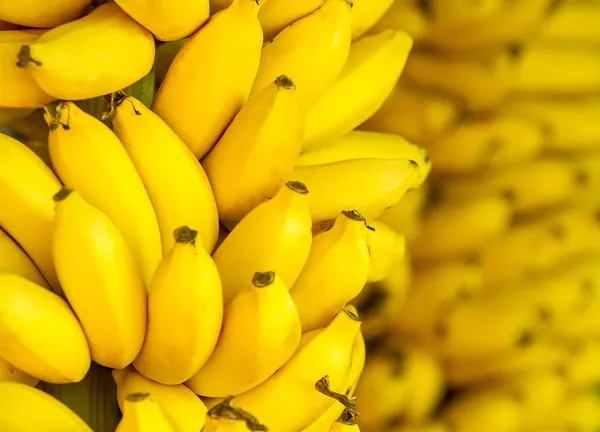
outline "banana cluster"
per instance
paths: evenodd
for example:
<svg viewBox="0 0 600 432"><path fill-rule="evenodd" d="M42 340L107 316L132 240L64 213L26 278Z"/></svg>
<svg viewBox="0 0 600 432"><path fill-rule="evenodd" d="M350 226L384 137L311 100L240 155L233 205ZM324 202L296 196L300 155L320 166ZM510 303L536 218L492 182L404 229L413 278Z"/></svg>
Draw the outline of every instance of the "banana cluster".
<svg viewBox="0 0 600 432"><path fill-rule="evenodd" d="M0 371L0 429L4 432L149 432L250 431L299 432L359 431L355 391L365 363L366 347L355 302L384 285L400 304L407 292L410 268L405 245L419 230L397 232L397 205L405 194L415 210L425 202L421 188L432 169L428 151L397 134L356 130L386 103L407 63L414 37L399 29L370 30L392 4L391 0L319 0L296 2L285 0L171 0L61 1L26 0L0 3ZM422 348L410 345L380 359L382 367L370 370L364 383L402 386L402 400L410 400L410 418L421 418L441 394L439 361ZM379 406L378 398L366 397L364 402L385 413L396 410L394 398ZM407 387L395 378L401 364L416 376Z"/></svg>
<svg viewBox="0 0 600 432"><path fill-rule="evenodd" d="M410 192L377 219L406 237L408 262L382 281L368 284L358 299L369 354L357 392L358 421L363 431L442 432L500 432L597 431L600 426L600 398L594 389L600 382L600 224L598 220L600 156L600 32L595 24L600 18L600 3L594 0L430 1L397 0L371 31L393 28L405 30L415 38L416 47L410 55L403 75L385 104L359 128L360 133L395 133L423 146L432 159L432 174L427 186Z"/></svg>

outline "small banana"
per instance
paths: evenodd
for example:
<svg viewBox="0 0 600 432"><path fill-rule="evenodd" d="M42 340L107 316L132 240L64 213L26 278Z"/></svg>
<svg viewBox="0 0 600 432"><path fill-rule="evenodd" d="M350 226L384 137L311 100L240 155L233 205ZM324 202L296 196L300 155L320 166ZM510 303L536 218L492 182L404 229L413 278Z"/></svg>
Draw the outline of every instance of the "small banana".
<svg viewBox="0 0 600 432"><path fill-rule="evenodd" d="M397 204L387 209L378 219L390 227L399 234L403 235L408 243L412 243L416 237L420 234L423 224L422 215L424 211L428 196L428 189L426 184L422 186L408 191Z"/></svg>
<svg viewBox="0 0 600 432"><path fill-rule="evenodd" d="M0 358L0 382L15 382L25 384L34 387L39 383L39 379L35 378L16 368L6 361Z"/></svg>
<svg viewBox="0 0 600 432"><path fill-rule="evenodd" d="M256 0L234 0L232 4L221 13L214 15L201 29L191 36L175 57L155 97L152 108L175 132L187 145L197 158L202 158L214 145L246 101L259 65L262 42L262 31L257 18L260 2ZM198 79L200 73L203 79Z"/></svg>
<svg viewBox="0 0 600 432"><path fill-rule="evenodd" d="M103 366L120 369L131 363L139 352L146 332L146 320L147 294L141 273L124 238L107 216L84 200L76 191L63 188L54 197L56 204L56 214L53 238L53 252L58 276L66 296L81 323L89 342L93 360Z"/></svg>
<svg viewBox="0 0 600 432"><path fill-rule="evenodd" d="M261 9L258 15L264 34L264 40L268 42L272 40L283 30L290 25L310 14L321 7L327 0L308 0L300 2L293 2L291 3L286 0L268 0L266 4ZM214 2L223 0L211 0ZM224 0L229 2L232 0Z"/></svg>
<svg viewBox="0 0 600 432"><path fill-rule="evenodd" d="M205 172L192 153L175 133L156 115L135 98L129 97L117 97L115 103L113 123L115 133L127 151L147 191L155 210L161 235L163 254L169 253L174 244L173 231L183 225L193 226L199 233L199 240L207 252L212 252L218 236L218 218L215 199Z"/></svg>
<svg viewBox="0 0 600 432"><path fill-rule="evenodd" d="M22 277L31 281L40 286L47 288L48 284L34 263L14 240L4 231L0 227L0 273L11 273Z"/></svg>
<svg viewBox="0 0 600 432"><path fill-rule="evenodd" d="M88 344L83 329L67 303L55 294L19 276L10 274L0 274L0 313L3 317L0 323L0 340L2 344L2 358L16 368L33 377L51 383L68 383L81 381L90 367L90 354Z"/></svg>
<svg viewBox="0 0 600 432"><path fill-rule="evenodd" d="M288 288L295 283L305 263L310 251L312 239L312 226L307 202L309 193L305 185L298 182L287 182L272 199L257 206L237 224L214 253L213 258L218 268L222 283L224 305L228 305L243 289L252 278L257 269L271 269Z"/></svg>
<svg viewBox="0 0 600 432"><path fill-rule="evenodd" d="M420 40L427 32L429 25L429 19L417 3L411 0L395 0L388 8L381 18L368 30L366 34L374 34L387 29L395 29L405 31L416 40Z"/></svg>
<svg viewBox="0 0 600 432"><path fill-rule="evenodd" d="M381 18L394 2L394 0L352 0L353 6L351 12L351 24L352 40L357 40L375 24Z"/></svg>
<svg viewBox="0 0 600 432"><path fill-rule="evenodd" d="M130 17L114 3L106 3L98 7L85 17L54 28L46 32L35 41L22 46L18 54L18 66L26 69L41 88L50 95L58 99L77 100L92 98L119 90L139 80L151 70L155 52L153 35Z"/></svg>
<svg viewBox="0 0 600 432"><path fill-rule="evenodd" d="M166 415L160 405L150 393L131 393L124 398L123 417L119 423L115 432L176 432L175 428L169 421Z"/></svg>
<svg viewBox="0 0 600 432"><path fill-rule="evenodd" d="M145 376L163 384L175 385L180 384L192 377L208 359L216 345L223 319L223 308L221 284L216 266L209 254L204 251L201 245L196 243L197 231L184 226L174 231L175 244L170 252L166 254L158 268L149 290L148 301L148 323L145 339L139 355L134 360L134 367Z"/></svg>
<svg viewBox="0 0 600 432"><path fill-rule="evenodd" d="M78 18L84 13L84 9L91 3L91 0L67 0L62 2L58 5L42 2L35 0L24 0L18 4L11 2L3 2L0 6L0 20L28 27L52 28L69 22Z"/></svg>
<svg viewBox="0 0 600 432"><path fill-rule="evenodd" d="M536 35L536 37L546 42L556 44L600 44L600 32L595 23L600 21L600 7L593 2L579 1L577 2L566 2L554 13L544 21Z"/></svg>
<svg viewBox="0 0 600 432"><path fill-rule="evenodd" d="M370 258L369 272L367 278L367 283L379 282L389 277L393 272L394 266L401 261L406 252L406 242L404 237L396 232L390 227L384 223L379 221L370 222L370 225L373 230L368 233L368 246Z"/></svg>
<svg viewBox="0 0 600 432"><path fill-rule="evenodd" d="M223 327L215 349L208 360L196 374L185 384L197 394L210 397L221 397L240 394L262 383L291 357L300 341L301 327L298 311L287 288L274 272L256 272L251 282L225 309Z"/></svg>
<svg viewBox="0 0 600 432"><path fill-rule="evenodd" d="M273 83L251 98L240 111L216 145L202 161L216 198L219 218L228 221L238 221L252 209L265 200L272 198L285 182L292 171L302 147L303 125L303 117L298 103L295 83L286 76L280 76Z"/></svg>

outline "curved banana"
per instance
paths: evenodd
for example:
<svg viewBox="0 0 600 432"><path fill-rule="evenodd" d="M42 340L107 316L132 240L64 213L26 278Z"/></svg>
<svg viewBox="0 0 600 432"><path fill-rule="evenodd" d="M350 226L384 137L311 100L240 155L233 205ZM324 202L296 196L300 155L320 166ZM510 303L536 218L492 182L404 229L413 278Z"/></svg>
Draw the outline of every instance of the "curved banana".
<svg viewBox="0 0 600 432"><path fill-rule="evenodd" d="M427 185L422 185L421 187L410 190L405 194L399 202L386 210L377 220L387 225L395 231L405 237L407 243L412 243L422 230L423 223L422 217L428 197L428 189Z"/></svg>
<svg viewBox="0 0 600 432"><path fill-rule="evenodd" d="M9 382L0 382L0 399L4 412L0 419L0 429L6 431L47 431L92 432L88 425L71 410L66 406L56 399L40 390L24 384Z"/></svg>
<svg viewBox="0 0 600 432"><path fill-rule="evenodd" d="M213 258L218 268L222 283L224 305L228 305L243 289L252 278L257 269L271 269L288 288L295 283L308 257L312 241L312 226L308 206L308 189L300 182L289 182L277 192L274 198L257 206L237 224L214 253Z"/></svg>
<svg viewBox="0 0 600 432"><path fill-rule="evenodd" d="M0 382L15 382L25 384L34 387L39 383L39 379L35 378L16 368L6 361L0 358Z"/></svg>
<svg viewBox="0 0 600 432"><path fill-rule="evenodd" d="M130 17L114 3L105 3L84 17L47 31L36 41L22 46L18 56L18 66L26 69L45 92L58 99L75 100L86 99L104 95L121 89L139 80L151 70L155 52L153 35Z"/></svg>
<svg viewBox="0 0 600 432"><path fill-rule="evenodd" d="M215 349L207 361L195 375L186 382L187 386L197 394L209 397L223 397L240 394L262 383L289 359L300 342L301 325L297 310L288 289L274 272L256 272L251 282L225 309L223 327Z"/></svg>
<svg viewBox="0 0 600 432"><path fill-rule="evenodd" d="M349 53L351 38L350 18L351 0L327 0L323 6L286 28L271 41L265 44L262 51L260 65L250 95L257 93L269 85L280 75L287 75L293 80L297 87L298 98L302 111L306 112L335 82L341 73ZM239 67L239 59L236 59L237 70Z"/></svg>
<svg viewBox="0 0 600 432"><path fill-rule="evenodd" d="M151 6L142 0L117 0L116 3L135 20L153 33L158 40L165 41L172 41L181 39L188 36L202 26L209 19L209 0L203 0L191 2L183 0L179 1L153 1Z"/></svg>
<svg viewBox="0 0 600 432"><path fill-rule="evenodd" d="M304 139L302 148L304 152L325 145L349 132L361 124L378 110L392 91L404 67L413 43L411 38L406 33L393 30L386 30L379 34L365 37L351 46L348 59L338 79L307 112Z"/></svg>
<svg viewBox="0 0 600 432"><path fill-rule="evenodd" d="M370 265L370 259L368 243L369 229L364 218L355 211L343 211L338 217L333 227L329 230L314 237L310 253L302 271L290 290L291 296L297 308L304 333L327 326L338 312L348 302L358 295L366 283ZM317 303L314 298L320 298Z"/></svg>
<svg viewBox="0 0 600 432"><path fill-rule="evenodd" d="M357 40L371 28L381 18L394 2L394 0L352 0L353 5L350 16L351 18L351 25L352 39Z"/></svg>
<svg viewBox="0 0 600 432"><path fill-rule="evenodd" d="M160 405L150 393L131 393L124 398L123 417L119 423L115 432L176 432L175 428L169 421L165 413Z"/></svg>
<svg viewBox="0 0 600 432"><path fill-rule="evenodd" d="M294 81L286 76L280 76L273 83L251 98L240 111L216 145L202 161L216 198L218 212L220 220L239 221L252 209L265 200L272 198L284 183L292 171L302 147L303 127L303 117L298 103Z"/></svg>
<svg viewBox="0 0 600 432"><path fill-rule="evenodd" d="M415 40L420 40L427 32L429 26L429 22L428 18L416 2L409 0L394 0L379 20L368 30L366 34L375 34L387 29L395 29L405 31Z"/></svg>
<svg viewBox="0 0 600 432"><path fill-rule="evenodd" d="M580 1L578 2L565 2L560 8L544 21L535 37L547 42L557 44L600 44L600 31L594 23L600 22L600 7L592 2Z"/></svg>
<svg viewBox="0 0 600 432"><path fill-rule="evenodd" d="M327 0L308 0L300 2L290 2L286 0L268 0L259 12L258 17L263 29L265 41L270 41L289 25L310 14L321 7ZM211 0L211 2L224 1L222 0Z"/></svg>
<svg viewBox="0 0 600 432"><path fill-rule="evenodd" d="M16 368L38 379L53 383L69 383L81 381L90 367L90 356L88 344L83 329L67 303L55 294L19 276L8 274L0 274L0 311L3 318L0 324L0 339L2 343L2 358Z"/></svg>
<svg viewBox="0 0 600 432"><path fill-rule="evenodd" d="M155 213L143 183L123 146L116 136L100 121L84 112L71 102L65 102L57 105L55 114L49 108L44 116L50 128L48 143L53 168L65 186L76 190L86 201L109 217L123 235L142 273L146 286L150 285L152 278L161 258L160 234Z"/></svg>
<svg viewBox="0 0 600 432"><path fill-rule="evenodd" d="M9 273L17 275L29 280L43 287L47 288L48 284L38 269L28 256L12 238L4 231L0 227L0 273Z"/></svg>
<svg viewBox="0 0 600 432"><path fill-rule="evenodd" d="M90 345L93 360L103 366L119 369L125 367L133 361L142 346L146 330L146 320L147 294L141 273L124 238L109 218L87 202L75 191L64 188L54 196L56 203L56 214L53 238L53 250L57 272L66 296L82 325Z"/></svg>
<svg viewBox="0 0 600 432"><path fill-rule="evenodd" d="M122 412L125 410L126 397L133 393L150 393L160 406L169 421L178 432L199 432L205 424L207 408L201 400L190 390L182 384L173 386L164 385L148 379L136 371L133 367L129 366L125 369L116 369L111 371L117 387L117 399Z"/></svg>
<svg viewBox="0 0 600 432"><path fill-rule="evenodd" d="M55 212L52 197L60 188L60 183L53 173L35 153L18 141L0 132L0 201L2 205L0 209L0 226L10 234L15 240L28 254L40 270L54 292L62 292L57 278L52 255L52 232Z"/></svg>
<svg viewBox="0 0 600 432"><path fill-rule="evenodd" d="M214 349L220 332L223 318L223 308L221 284L216 266L212 259L196 241L197 231L184 226L174 231L175 243L171 251L165 255L157 271L149 289L148 302L148 324L143 345L133 364L143 375L160 383L172 385L180 384L192 377L206 362Z"/></svg>
<svg viewBox="0 0 600 432"><path fill-rule="evenodd" d="M368 246L370 258L369 272L367 278L368 283L378 282L387 278L392 274L394 266L401 261L406 252L406 241L404 237L396 232L391 227L380 221L374 221L369 224L375 230L368 233Z"/></svg>
<svg viewBox="0 0 600 432"><path fill-rule="evenodd" d="M175 242L173 235L174 230L183 225L193 226L199 233L199 239L207 252L212 252L218 236L218 215L214 196L204 170L183 142L160 118L136 99L131 97L124 97L117 101L113 120L114 132L123 144L144 184L155 210L161 235L163 254L169 253Z"/></svg>
<svg viewBox="0 0 600 432"><path fill-rule="evenodd" d="M47 94L38 86L33 78L24 70L16 65L15 57L19 51L20 46L24 43L30 43L35 41L45 32L41 30L11 30L7 31L0 31L0 67L2 70L2 79L0 82L0 107L7 108L31 108L40 107L54 99ZM2 7L0 5L0 15Z"/></svg>
<svg viewBox="0 0 600 432"><path fill-rule="evenodd" d="M78 18L84 13L84 9L91 3L91 0L67 0L62 2L58 5L34 0L25 0L19 3L7 2L3 2L0 6L0 20L28 27L52 28L69 22Z"/></svg>
<svg viewBox="0 0 600 432"><path fill-rule="evenodd" d="M197 158L202 158L214 145L246 101L259 65L262 42L262 31L256 15L261 4L256 0L235 0L228 8L212 17L205 26L188 39L184 46L176 55L155 97L152 108L175 132L187 145ZM197 79L200 73L203 79Z"/></svg>

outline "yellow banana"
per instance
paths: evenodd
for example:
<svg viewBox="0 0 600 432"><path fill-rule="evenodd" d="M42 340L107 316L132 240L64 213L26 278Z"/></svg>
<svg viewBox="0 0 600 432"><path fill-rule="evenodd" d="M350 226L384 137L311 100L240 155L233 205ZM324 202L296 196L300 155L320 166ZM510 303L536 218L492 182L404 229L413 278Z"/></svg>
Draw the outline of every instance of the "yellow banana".
<svg viewBox="0 0 600 432"><path fill-rule="evenodd" d="M459 118L461 106L455 99L444 93L427 88L412 86L402 80L376 113L358 128L365 130L391 133L399 135L413 142L424 144L439 137L453 125Z"/></svg>
<svg viewBox="0 0 600 432"><path fill-rule="evenodd" d="M260 10L258 15L264 34L264 41L270 41L288 26L310 14L322 6L328 0L307 0L300 2L290 2L286 0L268 0L266 4ZM210 0L216 3L221 1L228 2L232 0Z"/></svg>
<svg viewBox="0 0 600 432"><path fill-rule="evenodd" d="M396 233L391 227L380 221L375 221L369 224L375 230L368 233L368 246L370 257L369 271L367 278L367 282L371 283L381 281L387 278L392 274L394 266L401 261L406 252L405 238L400 234Z"/></svg>
<svg viewBox="0 0 600 432"><path fill-rule="evenodd" d="M199 432L204 425L207 409L201 400L190 390L182 384L173 386L164 385L148 379L130 366L125 369L116 369L111 372L117 387L117 399L121 410L125 411L125 402L127 395L134 393L149 393L158 403L169 421L178 432Z"/></svg>
<svg viewBox="0 0 600 432"><path fill-rule="evenodd" d="M207 252L212 252L218 235L218 218L215 200L206 174L191 152L174 132L155 114L134 98L127 97L116 102L116 113L113 120L114 131L125 147L145 186L157 216L164 254L168 253L174 245L173 231L183 225L193 226L199 233L199 239Z"/></svg>
<svg viewBox="0 0 600 432"><path fill-rule="evenodd" d="M7 432L18 431L47 431L92 432L88 425L71 410L66 406L56 399L40 390L24 384L9 382L0 382L0 398L3 408L3 414L0 418L0 429Z"/></svg>
<svg viewBox="0 0 600 432"><path fill-rule="evenodd" d="M132 84L142 78L151 70L155 52L153 35L131 18L114 3L107 3L98 7L88 15L78 20L67 23L46 32L37 40L21 47L18 57L18 66L25 68L43 91L58 99L78 100L92 98L113 92Z"/></svg>
<svg viewBox="0 0 600 432"><path fill-rule="evenodd" d="M369 229L364 218L355 211L343 211L338 217L333 227L329 230L316 236L313 240L311 250L305 265L297 280L290 289L291 296L297 308L304 333L327 326L331 320L345 304L358 295L366 283L370 265L370 258L368 244ZM319 302L315 302L315 296L319 296Z"/></svg>
<svg viewBox="0 0 600 432"><path fill-rule="evenodd" d="M56 214L53 238L53 250L57 272L65 294L82 325L90 345L93 360L103 366L120 369L133 361L141 348L146 330L146 319L147 295L141 273L124 238L110 219L83 199L76 191L64 188L54 196L56 203Z"/></svg>
<svg viewBox="0 0 600 432"><path fill-rule="evenodd" d="M412 39L406 33L393 30L386 30L381 33L363 38L351 46L347 62L339 78L332 86L307 112L305 134L302 148L304 152L327 144L357 127L377 111L392 91L403 69L412 46Z"/></svg>
<svg viewBox="0 0 600 432"><path fill-rule="evenodd" d="M386 29L395 29L405 31L415 40L419 40L426 34L429 24L429 20L417 3L412 0L394 0L383 15L367 32L367 34L374 34Z"/></svg>
<svg viewBox="0 0 600 432"><path fill-rule="evenodd" d="M60 188L60 183L52 172L35 153L19 142L4 134L0 133L0 201L2 205L0 209L0 226L10 234L23 248L35 263L42 273L50 286L56 292L61 292L53 262L52 251L52 235L54 215L54 205L52 199L53 194Z"/></svg>
<svg viewBox="0 0 600 432"><path fill-rule="evenodd" d="M254 415L271 430L281 432L289 432L303 430L325 413L337 400L350 407L354 406L354 400L342 394L346 388L351 367L353 346L360 327L360 322L355 314L343 309L326 328L307 333L303 336L298 349L289 361L263 383L244 393L233 398L232 404Z"/></svg>
<svg viewBox="0 0 600 432"><path fill-rule="evenodd" d="M257 17L260 6L258 0L235 0L227 9L211 18L206 25L188 39L183 48L176 55L155 97L152 109L176 132L192 151L197 158L202 158L214 145L246 101L259 65L262 40L262 32ZM203 79L198 79L200 73Z"/></svg>
<svg viewBox="0 0 600 432"><path fill-rule="evenodd" d="M600 44L600 32L595 23L600 22L600 7L592 2L587 2L583 1L575 2L571 1L564 4L543 23L536 37L546 42L557 44Z"/></svg>
<svg viewBox="0 0 600 432"><path fill-rule="evenodd" d="M176 432L175 428L169 421L165 413L160 405L150 393L133 393L126 396L124 400L124 404L123 417L119 423L115 432Z"/></svg>
<svg viewBox="0 0 600 432"><path fill-rule="evenodd" d="M287 75L293 80L297 87L298 98L302 111L306 112L335 82L341 73L348 56L351 41L350 12L352 4L350 0L327 0L324 5L285 29L263 47L260 64L251 92L255 94L272 83L279 75ZM239 69L239 59L236 59L236 70Z"/></svg>
<svg viewBox="0 0 600 432"><path fill-rule="evenodd" d="M101 211L113 222L123 235L142 273L145 282L148 287L161 258L160 235L155 213L145 188L133 164L118 138L100 121L84 112L71 102L58 104L55 114L49 108L44 116L50 128L49 139L49 150L53 168L65 186L76 190L87 202Z"/></svg>
<svg viewBox="0 0 600 432"><path fill-rule="evenodd" d="M0 343L2 347L2 358L15 367L33 377L52 383L67 383L81 381L90 367L90 356L88 344L81 326L67 303L55 294L19 276L8 274L0 274L0 311L3 318L0 324Z"/></svg>
<svg viewBox="0 0 600 432"><path fill-rule="evenodd" d="M394 2L394 0L352 0L353 6L350 17L351 17L351 23L352 39L354 40L358 39L366 32L381 18Z"/></svg>
<svg viewBox="0 0 600 432"><path fill-rule="evenodd" d="M600 153L584 153L580 156L577 156L570 160L570 162L576 173L579 188L573 195L572 200L583 207L589 207L593 211L598 209L600 202L596 193L600 185L600 173L598 170L600 167Z"/></svg>
<svg viewBox="0 0 600 432"><path fill-rule="evenodd" d="M34 387L39 383L39 379L35 378L16 368L6 361L0 358L0 382L6 382L4 381L15 382L25 384Z"/></svg>
<svg viewBox="0 0 600 432"><path fill-rule="evenodd" d="M0 228L0 273L9 273L17 275L29 280L43 287L48 287L47 283L36 266L27 255L13 239Z"/></svg>
<svg viewBox="0 0 600 432"><path fill-rule="evenodd" d="M36 40L43 34L43 30L11 30L0 32L0 66L2 69L2 79L0 82L0 107L7 108L27 108L40 107L54 99L44 92L27 72L16 66L15 57L19 51L20 46L24 43L30 43ZM0 5L0 15L2 7Z"/></svg>
<svg viewBox="0 0 600 432"><path fill-rule="evenodd" d="M171 1L155 1L150 5L142 0L117 0L116 3L135 20L153 33L158 40L165 41L174 41L188 36L202 26L209 19L209 1L205 0L190 2L184 0L175 2Z"/></svg>
<svg viewBox="0 0 600 432"><path fill-rule="evenodd" d="M0 20L28 27L33 27L52 28L69 22L78 18L84 13L84 9L91 3L91 0L69 0L61 2L59 5L31 0L25 0L19 3L7 2L3 2L0 6Z"/></svg>
<svg viewBox="0 0 600 432"><path fill-rule="evenodd" d="M592 432L597 431L600 426L600 398L595 391L588 390L570 396L564 404L557 410L547 413L550 426L543 429L563 432L575 430L585 432Z"/></svg>
<svg viewBox="0 0 600 432"><path fill-rule="evenodd" d="M294 284L304 265L309 254L312 240L311 223L307 200L308 189L300 182L289 182L277 192L274 198L257 206L236 225L213 255L222 281L224 305L228 305L243 289L252 278L257 269L271 269L288 288Z"/></svg>
<svg viewBox="0 0 600 432"><path fill-rule="evenodd" d="M562 366L562 371L564 371L568 387L570 391L583 390L595 386L600 380L600 373L598 370L597 365L600 360L600 343L596 340L587 340L582 341L577 341L567 345L569 356Z"/></svg>
<svg viewBox="0 0 600 432"><path fill-rule="evenodd" d="M184 226L174 231L175 243L171 251L165 255L157 271L149 289L148 302L148 324L143 345L134 362L134 367L145 376L163 384L174 385L183 383L195 374L208 359L216 345L223 319L223 309L221 285L216 266L211 258L196 241L197 231Z"/></svg>
<svg viewBox="0 0 600 432"><path fill-rule="evenodd" d="M303 125L303 117L298 103L294 81L286 76L280 76L273 83L251 98L240 111L219 141L202 162L215 195L220 220L238 221L253 208L265 200L272 198L285 182L292 171L302 147Z"/></svg>
<svg viewBox="0 0 600 432"><path fill-rule="evenodd" d="M512 216L510 206L502 197L491 196L478 198L460 203L444 203L433 206L425 213L422 230L413 243L411 251L415 260L437 260L447 258L454 258L471 254L490 241L508 231Z"/></svg>
<svg viewBox="0 0 600 432"><path fill-rule="evenodd" d="M223 327L215 349L207 361L195 375L186 382L187 386L197 394L210 397L221 397L240 394L263 382L289 359L298 345L301 334L300 318L287 288L274 272L256 272L250 284L246 284L245 289L225 308Z"/></svg>
<svg viewBox="0 0 600 432"><path fill-rule="evenodd" d="M397 204L387 209L377 220L386 224L399 234L403 235L408 243L412 243L419 234L423 227L422 215L427 201L428 193L427 184L420 187L408 191Z"/></svg>

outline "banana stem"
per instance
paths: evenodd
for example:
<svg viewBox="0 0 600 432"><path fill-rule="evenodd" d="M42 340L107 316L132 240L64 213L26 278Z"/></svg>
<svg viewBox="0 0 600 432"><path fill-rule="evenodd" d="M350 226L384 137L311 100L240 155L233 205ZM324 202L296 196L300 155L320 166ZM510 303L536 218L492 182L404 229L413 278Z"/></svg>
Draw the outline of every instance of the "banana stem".
<svg viewBox="0 0 600 432"><path fill-rule="evenodd" d="M335 392L330 389L329 376L325 376L317 381L315 385L315 389L319 392L338 401L348 409L355 413L356 413L356 401L355 397L351 397L347 395Z"/></svg>
<svg viewBox="0 0 600 432"><path fill-rule="evenodd" d="M229 396L220 403L216 405L207 412L208 416L212 418L222 418L231 420L244 421L249 431L257 431L268 432L268 428L264 425L260 424L257 418L242 409L234 407L231 402L234 396Z"/></svg>
<svg viewBox="0 0 600 432"><path fill-rule="evenodd" d="M355 412L346 408L342 413L338 419L336 421L343 424L352 426L356 424L356 418L358 414Z"/></svg>

